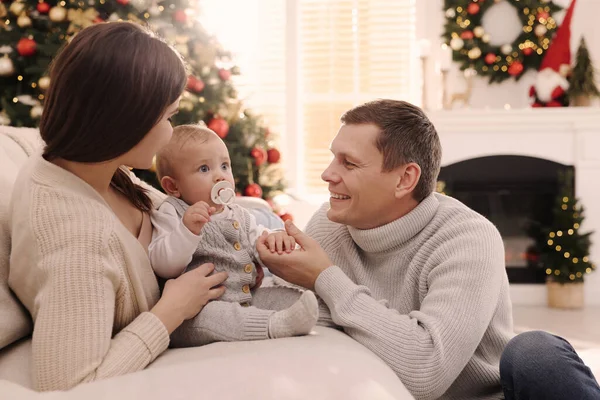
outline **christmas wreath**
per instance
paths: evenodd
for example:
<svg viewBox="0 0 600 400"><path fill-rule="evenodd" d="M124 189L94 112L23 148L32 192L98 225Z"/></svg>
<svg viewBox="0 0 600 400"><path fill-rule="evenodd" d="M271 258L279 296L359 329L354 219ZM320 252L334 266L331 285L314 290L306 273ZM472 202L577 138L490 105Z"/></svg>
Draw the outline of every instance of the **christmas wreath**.
<svg viewBox="0 0 600 400"><path fill-rule="evenodd" d="M557 28L557 23L552 17L555 12L561 10L561 7L548 0L445 0L444 5L446 21L443 37L452 50L453 60L460 63L461 71L471 67L481 76L489 77L490 83L501 82L512 77L519 80L528 69L532 68L537 70ZM491 38L482 25L483 17L488 9L501 1L508 1L516 10L523 27L517 38L511 43L507 43L496 46L490 44Z"/></svg>

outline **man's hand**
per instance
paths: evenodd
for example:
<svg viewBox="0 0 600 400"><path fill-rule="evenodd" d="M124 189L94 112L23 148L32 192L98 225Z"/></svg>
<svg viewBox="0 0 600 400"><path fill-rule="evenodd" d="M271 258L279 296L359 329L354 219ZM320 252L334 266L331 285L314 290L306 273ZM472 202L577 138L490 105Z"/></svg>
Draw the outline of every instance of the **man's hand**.
<svg viewBox="0 0 600 400"><path fill-rule="evenodd" d="M294 250L296 246L296 242L294 238L284 231L277 231L267 235L266 242L269 250L273 253L283 254L283 252L289 253Z"/></svg>
<svg viewBox="0 0 600 400"><path fill-rule="evenodd" d="M269 269L273 273L288 282L313 290L316 281L320 273L332 265L332 263L327 255L317 242L302 232L290 221L286 221L285 226L288 235L295 239L295 242L299 244L301 248L288 253L279 254L271 252L267 242L268 235L265 231L257 242L257 250L262 261Z"/></svg>
<svg viewBox="0 0 600 400"><path fill-rule="evenodd" d="M183 219L183 223L190 231L196 235L199 235L202 229L206 223L210 221L210 216L216 211L214 207L209 206L205 201L199 201L193 205L188 208L184 214Z"/></svg>

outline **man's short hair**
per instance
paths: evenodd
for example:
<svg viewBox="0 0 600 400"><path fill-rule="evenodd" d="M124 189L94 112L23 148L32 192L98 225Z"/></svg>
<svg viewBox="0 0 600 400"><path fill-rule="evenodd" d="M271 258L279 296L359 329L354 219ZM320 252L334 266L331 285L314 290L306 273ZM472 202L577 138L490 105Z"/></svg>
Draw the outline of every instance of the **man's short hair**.
<svg viewBox="0 0 600 400"><path fill-rule="evenodd" d="M419 202L431 194L434 190L440 169L442 149L435 127L420 108L405 101L382 99L360 105L349 110L341 116L341 123L351 125L372 124L378 127L380 131L375 144L377 148L383 155L382 171L387 172L405 164L413 162L419 165L421 169L421 176L413 192L413 197Z"/></svg>
<svg viewBox="0 0 600 400"><path fill-rule="evenodd" d="M156 155L155 164L156 162L156 170L159 181L165 176L174 176L174 167L178 155L182 148L191 140L202 142L205 142L213 135L217 134L203 125L191 125L181 125L174 128L173 131L172 137L168 144L161 149L159 151Z"/></svg>

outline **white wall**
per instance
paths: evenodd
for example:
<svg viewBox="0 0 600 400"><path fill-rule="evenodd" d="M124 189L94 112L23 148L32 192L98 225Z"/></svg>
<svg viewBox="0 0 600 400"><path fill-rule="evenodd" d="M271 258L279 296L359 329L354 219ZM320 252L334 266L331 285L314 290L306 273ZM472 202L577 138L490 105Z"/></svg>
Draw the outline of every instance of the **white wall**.
<svg viewBox="0 0 600 400"><path fill-rule="evenodd" d="M441 37L445 20L443 9L443 0L417 0L417 39L428 39L432 44L431 56L428 62L425 78L427 83L427 102L426 107L430 109L441 109L441 79L436 67L440 55ZM507 103L513 108L529 107L528 90L535 78L535 71L529 71L517 82L512 79L499 84L489 85L487 79L476 77L470 103L470 108L503 108ZM600 0L577 0L571 26L571 49L574 58L582 35L586 38L586 42L595 66L600 68L600 30L594 30L600 14ZM464 88L464 77L455 62L449 78L449 91L461 92ZM554 0L555 3L567 8L571 0Z"/></svg>

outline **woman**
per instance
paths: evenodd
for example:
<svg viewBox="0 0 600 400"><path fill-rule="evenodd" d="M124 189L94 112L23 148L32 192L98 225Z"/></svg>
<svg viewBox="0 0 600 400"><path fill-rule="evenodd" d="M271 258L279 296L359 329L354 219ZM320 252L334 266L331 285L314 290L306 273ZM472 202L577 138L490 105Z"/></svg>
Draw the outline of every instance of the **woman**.
<svg viewBox="0 0 600 400"><path fill-rule="evenodd" d="M170 334L185 320L194 317L209 300L220 297L224 289L218 286L227 278L223 273L210 275L214 267L208 264L167 283L160 298L158 285L146 254L151 237L150 210L153 205L148 192L134 182L123 165L148 169L156 152L169 141L172 133L170 117L178 111L178 100L186 84L186 72L181 59L174 50L142 28L130 23L97 24L80 32L55 60L39 131L46 144L42 155L32 157L22 170L14 188L11 204L11 235L10 286L31 314L34 322L32 344L34 385L39 390L64 390L81 383L123 374L143 369L168 347Z"/></svg>

